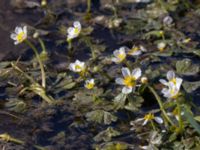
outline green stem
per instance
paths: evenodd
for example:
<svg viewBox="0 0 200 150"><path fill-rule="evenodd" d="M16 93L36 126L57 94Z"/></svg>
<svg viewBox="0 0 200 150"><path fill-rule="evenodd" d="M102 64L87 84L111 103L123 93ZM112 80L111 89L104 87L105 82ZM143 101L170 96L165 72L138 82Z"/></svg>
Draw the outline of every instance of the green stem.
<svg viewBox="0 0 200 150"><path fill-rule="evenodd" d="M156 129L153 121L151 119L150 121L151 125L154 131L156 131Z"/></svg>
<svg viewBox="0 0 200 150"><path fill-rule="evenodd" d="M179 121L178 119L179 127L180 134L183 130L183 123L181 115L181 108L180 103L176 100L177 107L178 111L178 117Z"/></svg>
<svg viewBox="0 0 200 150"><path fill-rule="evenodd" d="M163 106L163 104L160 98L154 89L150 86L147 87L150 89L150 90L154 95L159 105L160 109L163 114L163 115L168 122L173 126L174 126L173 122L171 120L168 116Z"/></svg>
<svg viewBox="0 0 200 150"><path fill-rule="evenodd" d="M23 71L17 66L13 63L11 63L12 67L16 70L24 75L27 79L33 83L37 83L36 82L33 78Z"/></svg>
<svg viewBox="0 0 200 150"><path fill-rule="evenodd" d="M46 49L45 45L42 39L40 38L38 38L40 44L42 49L42 51L46 53L47 52Z"/></svg>
<svg viewBox="0 0 200 150"><path fill-rule="evenodd" d="M87 13L88 15L91 11L91 0L87 0Z"/></svg>
<svg viewBox="0 0 200 150"><path fill-rule="evenodd" d="M24 141L11 137L9 134L5 133L1 134L0 133L0 138L5 141L11 142L15 142L14 143L23 145L26 143ZM46 150L46 149L38 145L33 145L36 149L41 150Z"/></svg>
<svg viewBox="0 0 200 150"><path fill-rule="evenodd" d="M30 46L34 52L38 61L38 62L40 66L42 79L42 85L45 89L46 87L46 77L43 64L41 60L37 50L33 44L27 40L25 40L26 44Z"/></svg>

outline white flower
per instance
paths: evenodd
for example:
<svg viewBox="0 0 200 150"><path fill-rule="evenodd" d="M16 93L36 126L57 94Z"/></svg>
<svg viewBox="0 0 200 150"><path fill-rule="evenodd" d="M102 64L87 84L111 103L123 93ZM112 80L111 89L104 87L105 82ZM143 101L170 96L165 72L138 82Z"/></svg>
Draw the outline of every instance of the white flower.
<svg viewBox="0 0 200 150"><path fill-rule="evenodd" d="M137 56L143 54L141 53L146 51L146 49L141 45L137 46L134 46L130 49L129 49L127 53L132 56Z"/></svg>
<svg viewBox="0 0 200 150"><path fill-rule="evenodd" d="M124 47L120 47L122 48L119 48L119 50L115 50L113 53L114 57L112 59L113 62L118 63L122 62L126 57L126 49L128 48Z"/></svg>
<svg viewBox="0 0 200 150"><path fill-rule="evenodd" d="M10 38L14 40L15 41L14 44L16 45L23 42L26 38L27 40L27 26L22 27L18 27L18 25L15 29L14 33L11 34Z"/></svg>
<svg viewBox="0 0 200 150"><path fill-rule="evenodd" d="M161 42L157 44L157 48L162 52L165 48L166 47L166 43L162 42Z"/></svg>
<svg viewBox="0 0 200 150"><path fill-rule="evenodd" d="M117 84L124 85L123 90L122 88L122 93L126 94L130 93L135 90L136 82L139 78L141 75L141 69L139 68L134 69L132 72L132 74L129 69L124 67L124 68L121 69L122 73L124 78L117 78L116 81Z"/></svg>
<svg viewBox="0 0 200 150"><path fill-rule="evenodd" d="M168 87L169 88L163 88L161 92L164 94L164 97L171 98L176 98L176 97L178 94L183 80L180 78L176 77L174 72L172 71L168 71L167 73L167 77L168 81L167 81L163 79L158 80L164 85Z"/></svg>
<svg viewBox="0 0 200 150"><path fill-rule="evenodd" d="M174 72L172 71L168 71L167 73L167 77L168 81L167 81L163 79L158 80L164 85L166 86L170 86L169 85L169 83L173 83L177 89L180 89L181 85L183 80L180 78L176 77ZM172 84L170 87L172 88L173 86Z"/></svg>
<svg viewBox="0 0 200 150"><path fill-rule="evenodd" d="M147 124L148 122L153 120L157 122L158 124L162 124L163 123L163 119L161 117L157 117L153 115L155 114L149 113L145 115L144 118L140 118L135 121L137 122L144 121L142 125L143 126Z"/></svg>
<svg viewBox="0 0 200 150"><path fill-rule="evenodd" d="M76 60L75 63L71 63L69 66L69 69L74 72L81 72L85 71L85 67L86 69L85 64L85 63L78 60Z"/></svg>
<svg viewBox="0 0 200 150"><path fill-rule="evenodd" d="M93 88L95 84L94 79L90 79L85 81L85 86L84 84L85 88L90 89L92 89Z"/></svg>
<svg viewBox="0 0 200 150"><path fill-rule="evenodd" d="M164 24L169 26L170 25L173 23L173 18L170 16L166 16L165 18L164 16L163 22Z"/></svg>
<svg viewBox="0 0 200 150"><path fill-rule="evenodd" d="M67 31L68 33L67 39L68 41L77 37L78 37L81 31L81 25L79 21L75 21L73 24L73 27L69 27Z"/></svg>

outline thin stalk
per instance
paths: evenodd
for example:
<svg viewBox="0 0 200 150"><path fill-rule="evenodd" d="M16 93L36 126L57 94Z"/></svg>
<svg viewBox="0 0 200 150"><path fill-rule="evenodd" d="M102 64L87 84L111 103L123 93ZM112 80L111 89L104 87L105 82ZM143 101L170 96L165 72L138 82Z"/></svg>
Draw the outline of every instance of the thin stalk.
<svg viewBox="0 0 200 150"><path fill-rule="evenodd" d="M42 87L46 88L46 77L43 64L41 60L37 50L33 44L27 40L25 40L26 44L30 46L34 52L38 61L38 62L40 66L42 79Z"/></svg>
<svg viewBox="0 0 200 150"><path fill-rule="evenodd" d="M156 129L153 121L151 119L150 121L151 125L154 131L156 131Z"/></svg>
<svg viewBox="0 0 200 150"><path fill-rule="evenodd" d="M38 95L46 101L47 103L52 104L54 101L51 97L47 96L45 92L45 89L40 85L30 76L24 72L18 67L14 64L12 63L11 62L12 67L16 70L24 75L27 79L31 81L34 86L31 88L30 87L31 91L32 91Z"/></svg>
<svg viewBox="0 0 200 150"><path fill-rule="evenodd" d="M163 106L163 104L160 98L154 89L150 86L147 87L150 89L150 90L154 95L159 105L160 109L163 114L163 115L168 122L173 126L174 125L170 118L168 116Z"/></svg>
<svg viewBox="0 0 200 150"><path fill-rule="evenodd" d="M0 133L0 138L5 141L11 142L15 142L14 143L23 145L26 143L24 141L11 137L9 134L5 133L1 134ZM41 150L46 150L46 149L38 145L33 145L36 149Z"/></svg>
<svg viewBox="0 0 200 150"><path fill-rule="evenodd" d="M36 82L33 78L23 71L17 66L13 63L11 63L12 67L16 70L21 73L29 80L33 83L37 83Z"/></svg>
<svg viewBox="0 0 200 150"><path fill-rule="evenodd" d="M42 53L43 52L47 53L45 45L42 39L40 38L38 38L40 44L42 49Z"/></svg>
<svg viewBox="0 0 200 150"><path fill-rule="evenodd" d="M88 15L91 11L91 0L87 0L87 13Z"/></svg>
<svg viewBox="0 0 200 150"><path fill-rule="evenodd" d="M183 130L183 123L181 115L181 108L180 103L176 100L177 107L178 111L178 118L179 128L180 134Z"/></svg>

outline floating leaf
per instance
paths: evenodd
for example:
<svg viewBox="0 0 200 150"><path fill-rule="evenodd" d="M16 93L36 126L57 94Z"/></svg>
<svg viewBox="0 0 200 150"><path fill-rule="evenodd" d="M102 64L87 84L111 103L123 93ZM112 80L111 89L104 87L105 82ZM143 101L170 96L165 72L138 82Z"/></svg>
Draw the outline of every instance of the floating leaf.
<svg viewBox="0 0 200 150"><path fill-rule="evenodd" d="M94 138L94 139L96 142L105 141L110 141L112 138L113 137L120 135L120 132L119 132L115 130L111 127L108 127L107 129L97 134Z"/></svg>
<svg viewBox="0 0 200 150"><path fill-rule="evenodd" d="M200 87L200 81L192 82L190 82L184 81L183 86L185 90L189 93L193 92L194 91L198 88Z"/></svg>
<svg viewBox="0 0 200 150"><path fill-rule="evenodd" d="M142 104L144 100L142 97L138 96L130 96L129 94L128 98L128 102L126 106L125 105L125 109L132 111L138 111Z"/></svg>
<svg viewBox="0 0 200 150"><path fill-rule="evenodd" d="M75 94L75 96L73 100L74 105L77 107L81 107L86 106L93 107L92 103L94 103L97 97L100 97L103 93L103 89L102 89L95 88L91 90L85 89L79 90L79 92Z"/></svg>
<svg viewBox="0 0 200 150"><path fill-rule="evenodd" d="M200 50L196 50L192 52L194 53L194 54L200 57Z"/></svg>
<svg viewBox="0 0 200 150"><path fill-rule="evenodd" d="M117 117L113 115L109 112L102 110L93 110L95 111L88 112L86 115L88 121L93 121L99 123L103 123L107 125L114 121L114 123L117 119Z"/></svg>
<svg viewBox="0 0 200 150"><path fill-rule="evenodd" d="M177 73L179 73L185 75L193 75L198 73L199 71L199 66L195 64L194 65L190 59L184 59L180 61L177 61L176 66Z"/></svg>
<svg viewBox="0 0 200 150"><path fill-rule="evenodd" d="M19 113L21 113L25 111L26 110L26 106L27 106L25 102L21 100L11 99L13 100L8 100L10 101L6 102L5 106L8 110L13 111Z"/></svg>
<svg viewBox="0 0 200 150"><path fill-rule="evenodd" d="M127 96L126 94L120 93L120 94L116 96L114 100L113 100L115 108L114 106L114 108L118 110L119 109L123 109L125 106L125 104Z"/></svg>

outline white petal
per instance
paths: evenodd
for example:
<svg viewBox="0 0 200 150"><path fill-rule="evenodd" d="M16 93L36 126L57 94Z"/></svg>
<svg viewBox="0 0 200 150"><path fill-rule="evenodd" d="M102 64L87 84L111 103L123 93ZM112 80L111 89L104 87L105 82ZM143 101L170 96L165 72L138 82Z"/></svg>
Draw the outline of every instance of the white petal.
<svg viewBox="0 0 200 150"><path fill-rule="evenodd" d="M23 29L24 34L25 33L26 36L27 34L27 26L24 26Z"/></svg>
<svg viewBox="0 0 200 150"><path fill-rule="evenodd" d="M175 78L175 73L172 71L168 71L167 74L167 78L169 81Z"/></svg>
<svg viewBox="0 0 200 150"><path fill-rule="evenodd" d="M144 118L138 118L140 119L136 119L135 122L139 122L144 120Z"/></svg>
<svg viewBox="0 0 200 150"><path fill-rule="evenodd" d="M14 44L17 45L20 43L17 41L15 41Z"/></svg>
<svg viewBox="0 0 200 150"><path fill-rule="evenodd" d="M118 63L120 60L114 57L110 60L116 63Z"/></svg>
<svg viewBox="0 0 200 150"><path fill-rule="evenodd" d="M119 51L123 53L124 53L129 49L127 47L123 46L119 48Z"/></svg>
<svg viewBox="0 0 200 150"><path fill-rule="evenodd" d="M163 79L158 80L163 84L163 85L168 86L169 83L165 80Z"/></svg>
<svg viewBox="0 0 200 150"><path fill-rule="evenodd" d="M132 91L132 87L123 87L122 92L122 93L127 94L131 93Z"/></svg>
<svg viewBox="0 0 200 150"><path fill-rule="evenodd" d="M115 50L113 53L114 56L117 57L119 57L117 56L121 53L120 52L119 50Z"/></svg>
<svg viewBox="0 0 200 150"><path fill-rule="evenodd" d="M140 68L137 68L132 71L132 76L133 76L137 79L141 76L142 72Z"/></svg>
<svg viewBox="0 0 200 150"><path fill-rule="evenodd" d="M75 21L73 24L73 26L79 29L80 30L81 29L81 25L79 21Z"/></svg>
<svg viewBox="0 0 200 150"><path fill-rule="evenodd" d="M11 39L16 40L17 35L14 33L13 32L10 36Z"/></svg>
<svg viewBox="0 0 200 150"><path fill-rule="evenodd" d="M155 117L154 119L158 124L162 124L163 123L163 119L160 117Z"/></svg>
<svg viewBox="0 0 200 150"><path fill-rule="evenodd" d="M76 64L72 63L69 65L69 69L72 71L76 70L75 69L75 65Z"/></svg>
<svg viewBox="0 0 200 150"><path fill-rule="evenodd" d="M183 79L179 78L176 78L176 86L179 90L180 89Z"/></svg>
<svg viewBox="0 0 200 150"><path fill-rule="evenodd" d="M22 29L21 27L16 27L15 30L16 35L17 34L24 31Z"/></svg>
<svg viewBox="0 0 200 150"><path fill-rule="evenodd" d="M130 54L133 56L137 56L142 54L142 51L139 50L133 53Z"/></svg>
<svg viewBox="0 0 200 150"><path fill-rule="evenodd" d="M131 74L130 75L130 71L127 67L123 67L121 70L124 77L130 76Z"/></svg>
<svg viewBox="0 0 200 150"><path fill-rule="evenodd" d="M116 83L120 85L124 85L123 79L121 78L117 78L115 81Z"/></svg>
<svg viewBox="0 0 200 150"><path fill-rule="evenodd" d="M145 119L142 125L143 126L145 126L148 122L149 121Z"/></svg>
<svg viewBox="0 0 200 150"><path fill-rule="evenodd" d="M68 34L73 34L74 32L74 28L73 27L69 27L67 30Z"/></svg>

